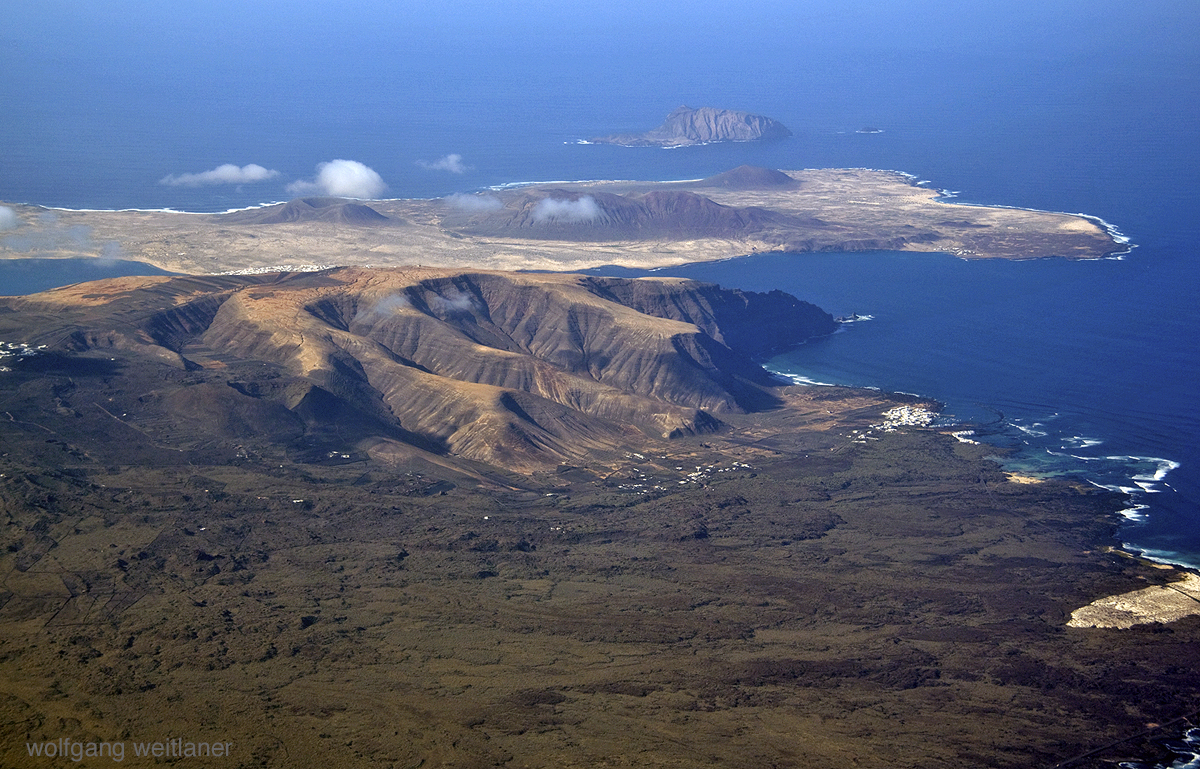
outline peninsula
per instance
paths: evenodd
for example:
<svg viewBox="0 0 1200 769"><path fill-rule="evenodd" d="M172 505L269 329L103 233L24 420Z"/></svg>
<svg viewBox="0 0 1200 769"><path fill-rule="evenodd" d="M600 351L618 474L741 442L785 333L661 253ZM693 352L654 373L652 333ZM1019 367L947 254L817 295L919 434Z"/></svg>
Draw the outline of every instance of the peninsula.
<svg viewBox="0 0 1200 769"><path fill-rule="evenodd" d="M656 147L673 148L699 144L730 141L742 142L785 138L792 135L790 130L774 119L750 113L707 107L697 109L681 106L670 113L659 127L644 133L610 135L591 139L590 144L614 144L633 147Z"/></svg>
<svg viewBox="0 0 1200 769"><path fill-rule="evenodd" d="M796 253L879 250L946 252L962 258L1101 258L1128 248L1098 221L1079 215L952 203L902 173L862 169L777 170L743 166L710 178L686 182L604 182L536 184L428 200L351 201L327 198L310 198L223 214L191 214L156 211L71 211L12 205L21 225L0 240L0 258L92 256L115 253L172 271L196 274L277 269L303 265L406 265L571 271L607 265L652 268L772 251Z"/></svg>

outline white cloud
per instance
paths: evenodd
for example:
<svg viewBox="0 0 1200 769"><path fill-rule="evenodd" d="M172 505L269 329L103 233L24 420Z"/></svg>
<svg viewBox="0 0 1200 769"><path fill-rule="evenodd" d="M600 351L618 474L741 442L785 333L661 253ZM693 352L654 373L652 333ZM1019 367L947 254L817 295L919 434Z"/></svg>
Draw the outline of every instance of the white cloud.
<svg viewBox="0 0 1200 769"><path fill-rule="evenodd" d="M168 175L158 182L163 185L174 186L197 186L223 184L238 184L264 181L280 175L278 171L268 169L256 164L250 164L240 167L233 164L223 164L212 170L196 173L186 173L178 175Z"/></svg>
<svg viewBox="0 0 1200 769"><path fill-rule="evenodd" d="M376 199L388 187L378 173L360 162L349 160L338 159L318 164L316 180L300 180L288 185L287 190L291 194L306 195L319 194L323 195L361 199Z"/></svg>
<svg viewBox="0 0 1200 769"><path fill-rule="evenodd" d="M19 226L21 222L16 213L12 208L4 206L0 206L0 231L4 230L13 229Z"/></svg>
<svg viewBox="0 0 1200 769"><path fill-rule="evenodd" d="M355 317L355 322L364 321L380 316L387 316L411 307L411 302L404 294L390 294L370 304L359 309Z"/></svg>
<svg viewBox="0 0 1200 769"><path fill-rule="evenodd" d="M534 220L538 222L552 222L575 223L593 221L603 217L603 212L592 196L584 196L576 200L566 200L547 198L540 201L533 209Z"/></svg>
<svg viewBox="0 0 1200 769"><path fill-rule="evenodd" d="M459 193L454 193L443 199L446 204L453 208L470 213L494 211L503 208L503 203L499 198L493 195L485 194L478 195Z"/></svg>
<svg viewBox="0 0 1200 769"><path fill-rule="evenodd" d="M453 153L445 156L436 161L431 162L418 159L417 164L423 168L431 170L442 170L457 174L462 174L471 168L463 163L462 155Z"/></svg>
<svg viewBox="0 0 1200 769"><path fill-rule="evenodd" d="M426 303L433 312L446 315L470 313L478 309L474 298L470 295L451 288L446 297L434 293L426 297Z"/></svg>
<svg viewBox="0 0 1200 769"><path fill-rule="evenodd" d="M3 239L3 246L8 249L22 253L47 252L86 254L96 249L97 245L92 236L90 227L83 225L63 226L55 212L46 211L39 214L36 222Z"/></svg>
<svg viewBox="0 0 1200 769"><path fill-rule="evenodd" d="M127 255L121 245L116 242L107 242L103 246L97 260L99 265L104 266L112 266L118 261L124 259Z"/></svg>
<svg viewBox="0 0 1200 769"><path fill-rule="evenodd" d="M127 256L121 245L115 241L102 242L93 238L91 227L83 225L65 226L53 211L42 211L33 222L23 223L8 206L0 206L0 231L16 228L4 226L9 214L13 216L18 230L0 239L0 249L27 254L43 253L81 257L96 256L96 264L110 264Z"/></svg>

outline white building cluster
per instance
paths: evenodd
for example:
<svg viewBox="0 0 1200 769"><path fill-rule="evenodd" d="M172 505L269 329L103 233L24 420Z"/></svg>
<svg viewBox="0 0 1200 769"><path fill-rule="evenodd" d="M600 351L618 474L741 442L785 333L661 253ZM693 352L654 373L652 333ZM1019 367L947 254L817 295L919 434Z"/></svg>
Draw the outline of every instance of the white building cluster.
<svg viewBox="0 0 1200 769"><path fill-rule="evenodd" d="M10 358L28 357L36 355L47 347L43 345L33 347L25 343L4 342L0 340L0 362L4 361ZM0 363L0 372L8 372L12 370L9 367Z"/></svg>

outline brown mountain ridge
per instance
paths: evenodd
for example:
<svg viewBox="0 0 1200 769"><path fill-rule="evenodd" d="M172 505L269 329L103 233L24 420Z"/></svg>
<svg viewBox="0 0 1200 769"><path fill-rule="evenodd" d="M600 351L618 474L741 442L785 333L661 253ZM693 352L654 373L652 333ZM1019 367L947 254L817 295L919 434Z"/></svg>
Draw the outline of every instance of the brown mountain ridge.
<svg viewBox="0 0 1200 769"><path fill-rule="evenodd" d="M480 766L651 766L906 767L1134 765L1128 735L1162 741L1152 725L1190 724L1200 680L1194 663L1200 617L1118 631L1067 625L1076 607L1135 588L1173 584L1179 572L1149 567L1108 547L1124 496L1069 481L1015 482L990 459L995 450L922 429L876 430L881 415L917 399L829 387L776 387L751 357L834 326L823 312L781 293L752 294L694 282L416 268L378 270L347 268L307 273L113 279L0 301L0 338L9 352L0 371L0 647L0 714L13 738L0 744L2 766L38 766L26 746L110 742L185 739L227 743L232 764L269 767Z"/></svg>
<svg viewBox="0 0 1200 769"><path fill-rule="evenodd" d="M772 378L752 357L837 328L829 314L779 291L762 295L677 279L620 279L583 276L414 269L373 270L342 268L315 273L163 278L125 278L73 286L0 303L0 334L49 347L42 363L67 366L106 357L132 377L122 419L163 445L286 443L313 456L370 449L429 452L524 471L605 455L676 436L718 430L722 414L768 409L778 405ZM164 365L189 375L152 382Z"/></svg>

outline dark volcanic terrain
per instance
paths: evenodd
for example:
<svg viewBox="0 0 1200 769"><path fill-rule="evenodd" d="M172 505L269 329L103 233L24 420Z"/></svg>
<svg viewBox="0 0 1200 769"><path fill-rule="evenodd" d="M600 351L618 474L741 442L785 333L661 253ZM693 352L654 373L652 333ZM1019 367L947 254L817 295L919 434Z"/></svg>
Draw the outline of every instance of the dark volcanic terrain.
<svg viewBox="0 0 1200 769"><path fill-rule="evenodd" d="M1099 597L1177 578L1108 549L1118 497L1079 485L1013 482L977 447L927 429L883 427L885 410L930 405L871 392L779 386L754 364L754 355L832 329L828 315L785 294L749 294L698 283L459 271L342 269L318 273L225 277L124 278L0 301L0 340L36 351L4 359L0 380L0 709L2 766L67 765L28 757L27 741L229 741L231 757L196 765L290 767L693 767L1048 767L1196 709L1198 618L1119 631L1065 626L1072 610ZM1071 766L1096 766L1133 748L1123 745Z"/></svg>

